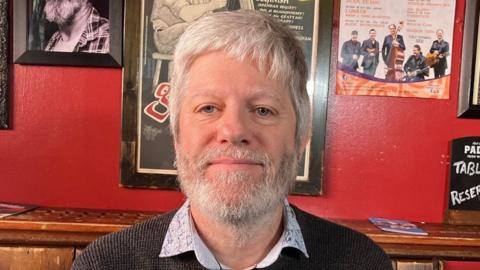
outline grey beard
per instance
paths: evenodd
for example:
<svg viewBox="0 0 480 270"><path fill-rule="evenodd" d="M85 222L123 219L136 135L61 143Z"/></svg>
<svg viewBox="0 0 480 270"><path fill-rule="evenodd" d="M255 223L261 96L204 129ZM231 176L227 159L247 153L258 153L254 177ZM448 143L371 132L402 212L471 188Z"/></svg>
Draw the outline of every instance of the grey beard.
<svg viewBox="0 0 480 270"><path fill-rule="evenodd" d="M74 16L81 8L86 2L86 0L47 0L44 10L46 17L47 21L53 22L59 25L64 25L69 24L73 21Z"/></svg>
<svg viewBox="0 0 480 270"><path fill-rule="evenodd" d="M293 186L297 170L297 155L289 153L284 153L279 164L275 167L270 156L266 154L238 147L231 147L227 148L214 148L206 150L203 154L194 161L185 153L177 152L177 164L180 187L190 201L194 205L204 214L220 222L242 231L246 227L260 223L270 216L281 205ZM255 179L247 172L240 171L224 172L213 177L215 179L206 179L205 170L210 161L220 156L253 160L264 164L263 178ZM222 186L228 186L231 192L223 192ZM232 190L236 191L234 200L230 195Z"/></svg>

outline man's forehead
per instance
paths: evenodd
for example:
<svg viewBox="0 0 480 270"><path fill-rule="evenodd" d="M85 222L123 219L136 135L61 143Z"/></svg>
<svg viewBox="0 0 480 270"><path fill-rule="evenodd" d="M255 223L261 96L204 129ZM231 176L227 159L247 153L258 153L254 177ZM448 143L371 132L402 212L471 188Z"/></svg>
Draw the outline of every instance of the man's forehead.
<svg viewBox="0 0 480 270"><path fill-rule="evenodd" d="M223 88L224 89L219 89L213 86L206 86L202 87L193 87L191 88L187 87L186 95L192 99L220 98L231 95L238 94L239 92ZM244 89L240 92L242 96L252 100L259 99L269 99L279 101L281 100L281 97L284 92L281 88L273 87L251 87L253 88Z"/></svg>
<svg viewBox="0 0 480 270"><path fill-rule="evenodd" d="M271 78L270 73L271 67L269 61L264 61L261 63L256 59L249 57L241 57L233 55L226 51L220 50L207 51L198 55L193 58L187 67L187 71L184 77L185 88L195 88L198 90L206 90L217 87L217 83L225 83L228 85L236 85L239 81L253 83L247 87L247 89L256 92L286 88L290 85L283 79ZM232 69L236 71L232 73Z"/></svg>

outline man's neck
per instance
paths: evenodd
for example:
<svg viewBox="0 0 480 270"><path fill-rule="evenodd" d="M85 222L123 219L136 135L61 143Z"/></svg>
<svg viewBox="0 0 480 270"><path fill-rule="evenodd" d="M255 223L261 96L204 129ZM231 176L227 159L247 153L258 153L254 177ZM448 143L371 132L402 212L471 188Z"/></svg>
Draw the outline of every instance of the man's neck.
<svg viewBox="0 0 480 270"><path fill-rule="evenodd" d="M75 14L72 20L65 24L59 25L59 31L61 35L62 40L66 42L72 39L77 39L80 37L84 30L92 11L92 7L89 5L83 5L79 11Z"/></svg>
<svg viewBox="0 0 480 270"><path fill-rule="evenodd" d="M233 269L242 269L253 266L261 261L269 252L281 237L283 230L283 204L280 204L273 212L262 217L253 224L238 226L223 223L217 220L213 220L207 216L202 214L194 205L190 206L193 221L200 236L217 260L221 263Z"/></svg>

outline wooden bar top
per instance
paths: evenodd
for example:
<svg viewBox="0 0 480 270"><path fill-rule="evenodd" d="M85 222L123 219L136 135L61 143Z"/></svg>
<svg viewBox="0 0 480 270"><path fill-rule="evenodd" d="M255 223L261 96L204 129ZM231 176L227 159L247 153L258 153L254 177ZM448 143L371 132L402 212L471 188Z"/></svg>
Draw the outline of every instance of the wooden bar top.
<svg viewBox="0 0 480 270"><path fill-rule="evenodd" d="M123 211L113 210L70 209L60 208L46 208L40 207L29 211L0 219L0 229L32 230L43 231L62 231L81 232L89 232L108 233L117 231L150 218L161 213L155 212Z"/></svg>
<svg viewBox="0 0 480 270"><path fill-rule="evenodd" d="M83 247L99 237L108 233L117 231L152 217L160 213L152 212L76 209L54 208L44 208L40 207L17 215L0 219L0 244L60 245L73 245L79 247ZM378 244L391 256L397 258L427 258L480 260L480 226L421 223L414 223L427 232L428 236L420 236L392 233L382 231L366 220L331 220L337 223L361 232L369 237Z"/></svg>

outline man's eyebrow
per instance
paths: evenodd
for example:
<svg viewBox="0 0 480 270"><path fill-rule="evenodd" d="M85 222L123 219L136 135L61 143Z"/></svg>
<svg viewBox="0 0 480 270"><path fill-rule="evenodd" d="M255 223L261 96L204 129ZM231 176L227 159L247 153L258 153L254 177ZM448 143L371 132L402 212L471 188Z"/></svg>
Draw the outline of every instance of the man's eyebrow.
<svg viewBox="0 0 480 270"><path fill-rule="evenodd" d="M261 90L256 91L251 97L252 99L256 99L265 98L272 99L278 102L281 102L281 99L279 95L277 94L275 94L270 91L264 91L260 89Z"/></svg>

